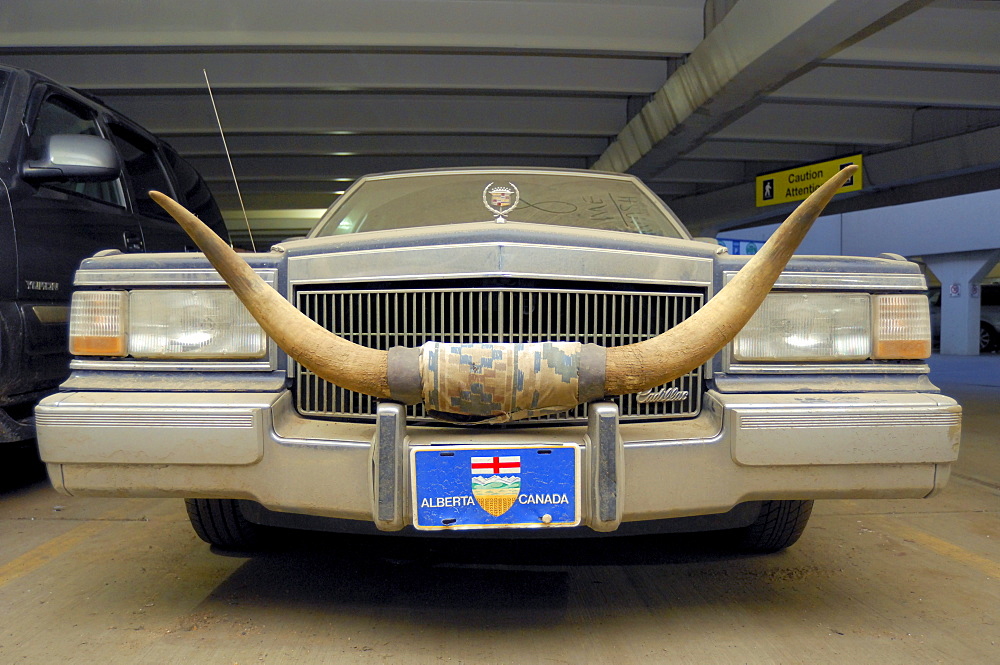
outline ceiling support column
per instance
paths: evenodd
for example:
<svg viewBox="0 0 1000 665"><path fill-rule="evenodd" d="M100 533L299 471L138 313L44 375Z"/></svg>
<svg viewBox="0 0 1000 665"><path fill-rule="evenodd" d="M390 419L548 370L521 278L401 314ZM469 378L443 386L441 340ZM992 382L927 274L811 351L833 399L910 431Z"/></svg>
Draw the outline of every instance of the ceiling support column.
<svg viewBox="0 0 1000 665"><path fill-rule="evenodd" d="M978 355L980 334L980 281L1000 260L1000 249L985 250L932 255L926 255L922 258L928 267L942 284L941 298L940 351L942 355Z"/></svg>

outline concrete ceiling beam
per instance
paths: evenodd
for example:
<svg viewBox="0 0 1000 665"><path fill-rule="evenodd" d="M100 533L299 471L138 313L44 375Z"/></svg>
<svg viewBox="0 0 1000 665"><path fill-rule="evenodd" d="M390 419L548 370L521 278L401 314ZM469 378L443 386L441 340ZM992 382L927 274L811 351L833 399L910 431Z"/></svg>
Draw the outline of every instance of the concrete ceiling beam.
<svg viewBox="0 0 1000 665"><path fill-rule="evenodd" d="M873 0L861 3L850 0L740 0L691 53L686 63L677 69L653 98L626 126L594 165L596 169L633 173L645 178L654 176L772 91L846 42L876 24L913 11L926 3L921 0Z"/></svg>

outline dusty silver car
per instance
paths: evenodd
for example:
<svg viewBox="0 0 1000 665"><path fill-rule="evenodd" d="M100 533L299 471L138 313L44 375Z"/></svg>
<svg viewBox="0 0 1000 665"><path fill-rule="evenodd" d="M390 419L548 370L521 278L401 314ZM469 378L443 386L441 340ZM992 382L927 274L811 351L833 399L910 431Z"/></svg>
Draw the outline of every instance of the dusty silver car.
<svg viewBox="0 0 1000 665"><path fill-rule="evenodd" d="M782 228L798 229L796 238L775 240L749 261L691 237L672 212L635 177L570 170L466 169L374 175L360 180L328 210L306 239L283 242L266 253L236 255L168 198L152 193L196 239L218 271L201 255L131 255L107 252L83 262L71 313L72 376L36 409L40 448L55 488L72 495L184 496L194 528L205 541L224 548L249 548L278 526L337 530L399 532L430 537L502 534L507 536L717 530L735 547L760 553L785 548L801 536L815 499L853 497L928 497L944 485L958 450L961 410L928 381L930 334L925 281L917 265L899 258L788 257L824 202L807 201Z"/></svg>

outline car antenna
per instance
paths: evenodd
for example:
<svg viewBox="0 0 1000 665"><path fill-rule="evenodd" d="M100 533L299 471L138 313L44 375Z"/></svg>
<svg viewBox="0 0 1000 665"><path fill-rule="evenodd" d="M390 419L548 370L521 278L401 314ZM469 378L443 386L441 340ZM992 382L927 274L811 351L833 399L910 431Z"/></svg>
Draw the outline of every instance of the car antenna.
<svg viewBox="0 0 1000 665"><path fill-rule="evenodd" d="M256 253L257 251L245 206L242 197L235 171L222 126L221 119L217 108L212 89L206 69L203 68L203 73L214 113L226 156L229 165L249 236L252 251Z"/></svg>

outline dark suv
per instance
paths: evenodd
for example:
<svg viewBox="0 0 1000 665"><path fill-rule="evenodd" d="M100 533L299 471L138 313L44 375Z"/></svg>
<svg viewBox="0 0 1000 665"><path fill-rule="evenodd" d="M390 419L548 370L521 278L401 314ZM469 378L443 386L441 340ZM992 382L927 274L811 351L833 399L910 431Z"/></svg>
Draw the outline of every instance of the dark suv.
<svg viewBox="0 0 1000 665"><path fill-rule="evenodd" d="M187 251L195 248L181 228L144 194L152 188L166 192L182 201L223 237L229 238L219 210L201 176L168 145L92 97L79 93L33 72L0 66L0 443L33 438L32 406L68 376L67 320L74 273L81 260L105 249L126 252Z"/></svg>

